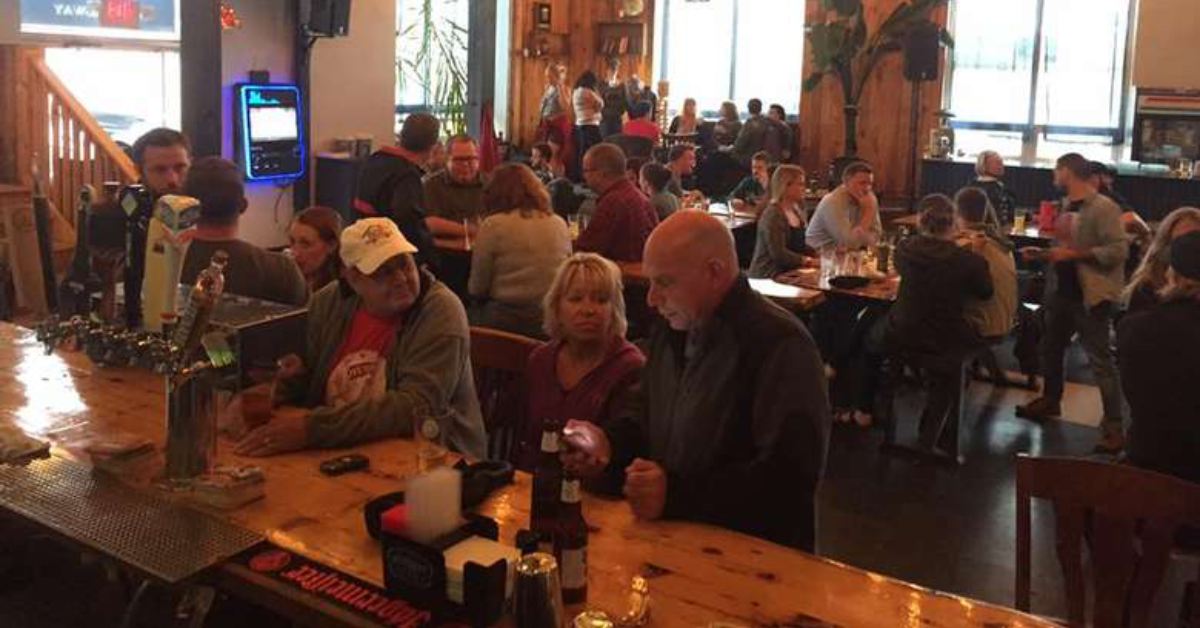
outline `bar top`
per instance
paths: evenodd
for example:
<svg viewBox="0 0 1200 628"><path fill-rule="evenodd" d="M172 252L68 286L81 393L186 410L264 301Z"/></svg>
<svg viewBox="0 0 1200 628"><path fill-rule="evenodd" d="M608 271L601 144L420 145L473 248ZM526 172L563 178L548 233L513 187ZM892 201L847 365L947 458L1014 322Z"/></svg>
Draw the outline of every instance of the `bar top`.
<svg viewBox="0 0 1200 628"><path fill-rule="evenodd" d="M586 496L583 509L591 529L589 541L589 606L618 612L624 608L628 584L635 574L649 578L655 626L702 626L717 620L749 625L936 626L1054 626L1050 622L1004 608L930 590L718 528L682 522L636 522L623 502ZM261 465L267 476L266 498L229 512L211 511L264 536L272 543L369 582L382 586L380 549L364 530L362 507L371 498L401 489L416 465L410 441L394 439L353 448L371 458L371 471L328 478L318 472L318 463L339 453L334 451L312 451L259 459L232 456L228 442L220 443L221 462ZM53 441L53 455L88 461L82 449L89 438L122 431L154 439L161 446L164 428L164 384L161 377L140 370L95 368L84 355L61 350L46 356L32 331L0 322L0 424L14 424L30 435ZM530 476L519 474L515 485L495 493L479 510L499 521L502 541L511 543L517 531L528 524ZM147 487L157 470L152 462L125 479L135 486Z"/></svg>
<svg viewBox="0 0 1200 628"><path fill-rule="evenodd" d="M1147 164L1155 167L1149 170L1136 163L1126 162L1123 167L1119 167L1118 178L1122 179L1135 177L1159 180L1170 180L1200 184L1200 178L1185 179L1174 176L1163 166L1154 164ZM976 160L963 157L955 157L951 159L935 159L926 157L921 160L928 164L936 164L960 166L968 166L973 170L976 164ZM1040 162L1027 163L1005 160L1005 168L1021 168L1033 170L1040 170L1049 172L1053 170L1053 164Z"/></svg>

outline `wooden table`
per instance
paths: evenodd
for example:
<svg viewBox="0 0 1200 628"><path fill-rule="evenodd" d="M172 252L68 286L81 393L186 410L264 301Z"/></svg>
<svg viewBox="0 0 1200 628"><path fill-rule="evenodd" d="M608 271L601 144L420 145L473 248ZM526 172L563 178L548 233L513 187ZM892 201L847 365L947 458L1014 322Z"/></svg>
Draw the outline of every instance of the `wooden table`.
<svg viewBox="0 0 1200 628"><path fill-rule="evenodd" d="M885 278L873 279L864 287L852 289L844 289L822 284L820 280L820 268L801 268L783 273L775 277L775 281L787 285L820 291L829 294L889 303L894 302L897 297L901 278L893 273Z"/></svg>
<svg viewBox="0 0 1200 628"><path fill-rule="evenodd" d="M812 620L846 626L1049 626L1053 624L1004 608L936 592L721 529L683 522L636 522L625 503L586 496L585 514L592 528L589 543L589 602L593 607L623 609L628 580L639 574L649 577L654 609L652 626L696 627L718 619L754 626L809 625ZM319 474L317 464L337 453L329 451L303 452L262 459L241 458L231 454L228 443L221 442L219 457L223 462L260 464L267 474L267 498L217 516L265 535L274 544L368 582L382 586L380 549L364 530L361 507L374 496L402 489L415 464L410 441L389 440L353 448L371 458L371 471L330 478ZM0 422L15 424L31 434L54 441L53 455L80 458L79 444L85 436L121 430L161 441L163 437L163 386L161 378L136 370L94 368L84 355L59 352L46 356L30 331L0 323ZM528 524L530 477L519 473L516 484L493 495L479 510L500 522L502 540L511 543L517 530ZM307 594L271 591L278 586L235 565L225 566L222 581L240 595L324 611L332 611ZM147 486L150 474L125 478L134 486Z"/></svg>

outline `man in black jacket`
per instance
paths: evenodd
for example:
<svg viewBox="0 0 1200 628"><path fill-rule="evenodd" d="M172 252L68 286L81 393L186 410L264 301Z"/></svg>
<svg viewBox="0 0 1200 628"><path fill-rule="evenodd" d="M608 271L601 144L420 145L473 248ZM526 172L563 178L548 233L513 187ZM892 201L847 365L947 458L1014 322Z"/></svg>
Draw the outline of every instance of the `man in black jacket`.
<svg viewBox="0 0 1200 628"><path fill-rule="evenodd" d="M702 213L681 211L664 221L652 234L645 247L644 268L651 285L647 301L664 317L650 334L640 389L624 412L602 430L591 423L571 421L566 431L573 450L564 456L567 468L585 477L606 476L613 488L621 487L635 515L643 519L676 518L703 521L809 551L815 549L815 493L824 466L830 420L825 377L817 348L807 330L796 318L754 292L739 271L732 235L721 221Z"/></svg>
<svg viewBox="0 0 1200 628"><path fill-rule="evenodd" d="M422 180L429 157L437 144L440 124L435 117L427 113L412 113L405 119L400 133L398 146L385 146L371 155L363 166L353 207L359 218L380 217L392 218L407 240L417 247L419 252L415 256L418 264L436 272L437 268L436 248L427 225Z"/></svg>

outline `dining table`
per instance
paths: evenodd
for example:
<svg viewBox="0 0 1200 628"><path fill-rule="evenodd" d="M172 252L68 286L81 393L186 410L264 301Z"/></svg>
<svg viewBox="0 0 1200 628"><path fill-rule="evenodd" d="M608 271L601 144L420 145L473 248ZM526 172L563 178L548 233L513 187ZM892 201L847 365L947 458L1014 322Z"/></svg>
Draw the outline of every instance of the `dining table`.
<svg viewBox="0 0 1200 628"><path fill-rule="evenodd" d="M261 538L246 560L229 559L198 575L196 580L230 595L249 599L304 625L370 626L423 625L416 621L399 624L381 618L379 608L406 612L402 595L386 588L381 547L365 530L363 506L379 496L402 490L417 473L416 450L410 439L390 438L334 450L307 450L255 458L237 455L226 438L217 439L217 464L257 466L265 476L265 497L239 506L219 508L197 502L177 486L167 491L160 484L166 405L164 377L141 369L96 366L81 352L59 349L47 353L32 330L0 322L0 426L50 443L48 456L17 466L0 465L7 486L34 484L53 493L54 481L82 483L76 502L58 506L115 518L123 513L103 510L98 491L125 492L157 507L191 513L177 529L160 528L128 541L182 552L200 522L219 522ZM876 626L1050 627L1054 623L1005 607L931 589L697 521L638 519L624 501L585 493L582 507L588 526L586 603L568 607L569 616L588 608L623 614L635 576L649 585L651 627ZM513 544L518 531L530 525L531 476L518 471L512 484L495 489L475 510L498 523L500 543ZM137 435L154 444L144 463L117 471L98 468L84 444L120 434ZM0 489L0 514L21 518L34 527L52 512L13 506L30 501L30 496ZM351 452L369 457L370 465L362 471L329 477L319 470L321 462ZM74 539L102 553L106 539ZM70 537L73 530L46 528L42 534ZM515 625L507 615L498 625ZM331 594L331 587L353 596ZM781 499L788 488L780 481ZM127 528L112 534L130 535Z"/></svg>

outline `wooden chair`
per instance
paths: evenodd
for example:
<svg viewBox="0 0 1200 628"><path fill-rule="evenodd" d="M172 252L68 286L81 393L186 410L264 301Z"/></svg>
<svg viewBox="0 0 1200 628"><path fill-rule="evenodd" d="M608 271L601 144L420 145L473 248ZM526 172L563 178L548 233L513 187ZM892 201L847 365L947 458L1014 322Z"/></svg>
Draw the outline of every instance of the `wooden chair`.
<svg viewBox="0 0 1200 628"><path fill-rule="evenodd" d="M1020 453L1016 467L1017 525L1016 606L1023 611L1030 610L1031 508L1032 497L1052 501L1056 520L1056 553L1064 575L1069 626L1121 627L1140 628L1150 625L1148 617L1167 564L1178 528L1185 525L1200 526L1200 486L1174 477L1133 467L1082 459L1062 458L1036 458ZM1085 542L1089 551L1093 585L1091 619L1087 624L1086 578L1083 554ZM1200 626L1200 605L1192 601L1191 626Z"/></svg>
<svg viewBox="0 0 1200 628"><path fill-rule="evenodd" d="M520 335L483 327L471 327L471 359L476 389L488 437L488 459L513 461L515 445L523 430L527 419L528 382L526 376L526 367L530 353L541 343L533 339Z"/></svg>

